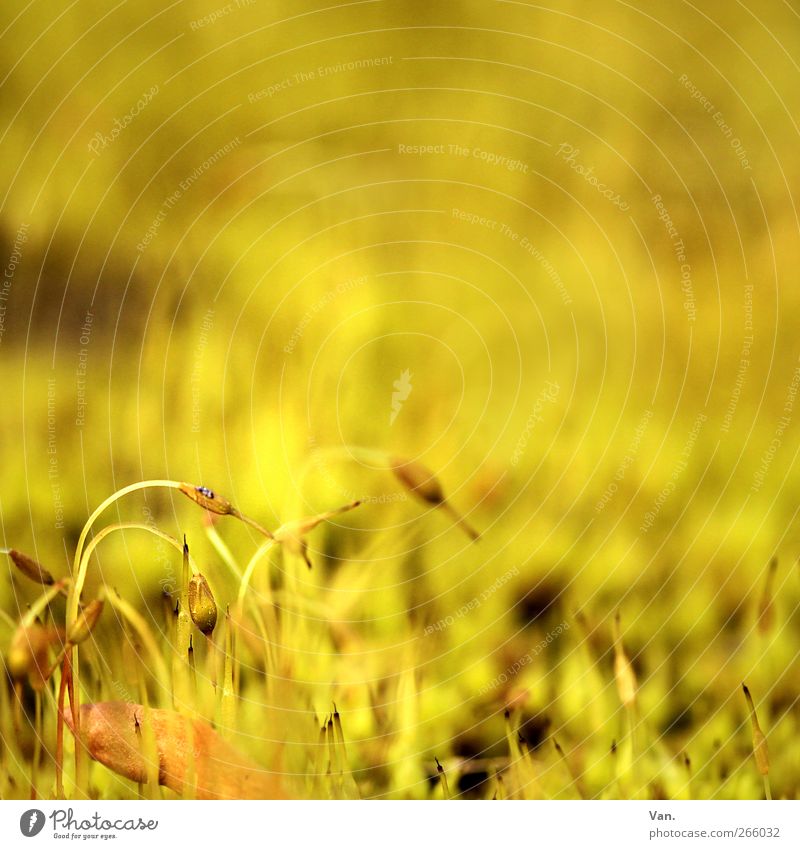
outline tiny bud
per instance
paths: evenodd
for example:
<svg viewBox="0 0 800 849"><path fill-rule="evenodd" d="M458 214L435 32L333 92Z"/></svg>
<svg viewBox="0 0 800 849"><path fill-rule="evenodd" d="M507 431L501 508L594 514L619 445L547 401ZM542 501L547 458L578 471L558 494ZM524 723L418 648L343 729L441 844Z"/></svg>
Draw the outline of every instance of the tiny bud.
<svg viewBox="0 0 800 849"><path fill-rule="evenodd" d="M189 609L193 622L204 635L209 636L213 631L216 625L218 613L216 603L208 583L203 575L199 574L192 577L188 586L188 599Z"/></svg>
<svg viewBox="0 0 800 849"><path fill-rule="evenodd" d="M390 467L398 481L407 489L427 504L443 509L460 528L474 541L478 539L480 535L449 503L446 498L441 484L431 471L421 463L401 458L391 458Z"/></svg>
<svg viewBox="0 0 800 849"><path fill-rule="evenodd" d="M420 463L400 458L392 458L390 466L395 476L403 486L424 501L435 506L441 505L445 500L444 493L440 483L432 472Z"/></svg>
<svg viewBox="0 0 800 849"><path fill-rule="evenodd" d="M235 510L229 501L206 487L202 486L196 486L186 483L181 483L179 490L193 501L208 511L221 515L235 515Z"/></svg>
<svg viewBox="0 0 800 849"><path fill-rule="evenodd" d="M272 533L257 522L241 513L226 499L205 486L196 486L186 483L181 483L177 489L208 512L218 515L231 515L252 527L269 539L273 538Z"/></svg>
<svg viewBox="0 0 800 849"><path fill-rule="evenodd" d="M445 771L438 759L438 757L435 757L437 772L442 786L444 799L451 799L449 785Z"/></svg>
<svg viewBox="0 0 800 849"><path fill-rule="evenodd" d="M47 629L36 623L27 627L22 626L18 627L12 638L6 661L8 672L12 679L16 681L22 681L27 677L32 687L37 690L41 690L45 686L48 664L48 653L50 642L50 634Z"/></svg>
<svg viewBox="0 0 800 849"><path fill-rule="evenodd" d="M39 563L28 556L12 548L8 553L13 562L17 567L26 577L35 582L44 585L53 585L54 579L50 573L42 567Z"/></svg>
<svg viewBox="0 0 800 849"><path fill-rule="evenodd" d="M29 633L33 628L27 629L23 627L19 627L15 632L10 645L6 660L7 668L10 675L13 680L23 680L27 675L31 665L31 642Z"/></svg>
<svg viewBox="0 0 800 849"><path fill-rule="evenodd" d="M635 704L637 684L635 673L631 663L622 645L619 613L616 614L614 626L614 649L615 653L614 670L617 688L620 700L625 707L629 707Z"/></svg>
<svg viewBox="0 0 800 849"><path fill-rule="evenodd" d="M767 776L770 768L768 750L766 738L760 727L752 697L747 686L744 683L742 686L750 717L752 733L754 757L758 771L763 776Z"/></svg>
<svg viewBox="0 0 800 849"><path fill-rule="evenodd" d="M69 631L67 637L68 644L77 645L83 642L88 638L95 626L103 610L104 602L99 599L95 599L85 606L81 611Z"/></svg>

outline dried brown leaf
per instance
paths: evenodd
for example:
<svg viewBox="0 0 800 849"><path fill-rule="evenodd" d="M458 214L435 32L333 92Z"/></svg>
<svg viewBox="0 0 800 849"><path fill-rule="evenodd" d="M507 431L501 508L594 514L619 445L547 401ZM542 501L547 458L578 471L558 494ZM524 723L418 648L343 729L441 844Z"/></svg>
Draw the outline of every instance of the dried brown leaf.
<svg viewBox="0 0 800 849"><path fill-rule="evenodd" d="M187 717L173 711L158 709L147 709L141 705L117 701L82 705L81 710L81 737L91 757L115 772L131 780L144 783L149 779L144 740L150 735L142 733L145 729L152 732L158 754L159 783L182 795L191 795L200 800L223 799L271 799L288 798L277 775L261 769L240 754L204 721ZM73 726L68 715L68 725Z"/></svg>

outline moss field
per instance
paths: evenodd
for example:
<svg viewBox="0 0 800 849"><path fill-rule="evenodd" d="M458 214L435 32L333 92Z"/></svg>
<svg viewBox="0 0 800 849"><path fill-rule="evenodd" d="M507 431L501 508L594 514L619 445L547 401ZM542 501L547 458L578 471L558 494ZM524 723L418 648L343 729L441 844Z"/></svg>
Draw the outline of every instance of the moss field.
<svg viewBox="0 0 800 849"><path fill-rule="evenodd" d="M800 434L797 258L800 19L789 3L689 4L661 2L306 2L52 3L46 9L11 0L0 9L0 549L0 798L165 798L796 799L800 793Z"/></svg>

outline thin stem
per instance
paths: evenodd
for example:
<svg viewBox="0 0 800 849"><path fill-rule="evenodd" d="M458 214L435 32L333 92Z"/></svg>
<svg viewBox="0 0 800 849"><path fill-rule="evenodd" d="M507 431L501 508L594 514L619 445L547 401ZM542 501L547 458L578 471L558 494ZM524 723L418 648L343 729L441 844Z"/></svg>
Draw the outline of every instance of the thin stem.
<svg viewBox="0 0 800 849"><path fill-rule="evenodd" d="M324 757L327 747L327 718L320 727L317 743L314 771L314 776L311 794L311 799L317 799L321 798L321 792L320 787L323 775Z"/></svg>
<svg viewBox="0 0 800 849"><path fill-rule="evenodd" d="M220 696L220 732L227 740L235 733L236 711L235 694L233 676L235 644L231 616L227 611L225 621L225 650L223 674L223 683Z"/></svg>
<svg viewBox="0 0 800 849"><path fill-rule="evenodd" d="M450 791L449 784L445 771L438 758L435 758L438 773L442 787L444 799L448 800L452 799Z"/></svg>
<svg viewBox="0 0 800 849"><path fill-rule="evenodd" d="M237 602L233 618L237 628L241 627L244 616L245 599L254 571L261 560L277 545L277 541L273 538L266 541L260 546L252 556L241 576L237 598ZM258 626L267 651L268 661L273 661L269 631L264 620L260 607L254 606ZM272 603L268 574L266 582L266 601L270 608L270 623L274 624L272 613ZM238 656L234 661L234 680L238 679Z"/></svg>
<svg viewBox="0 0 800 849"><path fill-rule="evenodd" d="M158 646L145 620L132 605L122 598L116 590L105 594L111 605L133 628L141 640L152 662L152 670L162 687L166 690L169 686L169 673Z"/></svg>
<svg viewBox="0 0 800 849"><path fill-rule="evenodd" d="M695 798L693 792L693 778L691 762L688 755L684 755L684 763L687 774L687 780L686 784L687 790L687 796L688 800L692 800Z"/></svg>
<svg viewBox="0 0 800 849"><path fill-rule="evenodd" d="M34 737L34 749L31 767L31 799L36 799L39 797L38 786L39 760L40 762L42 747L42 697L41 692L37 690L34 694L35 702Z"/></svg>
<svg viewBox="0 0 800 849"><path fill-rule="evenodd" d="M10 707L8 698L7 680L5 670L0 679L0 727L5 728L10 727ZM8 763L11 745L11 740L4 740L2 745L0 745L0 793L5 792L5 785L10 775Z"/></svg>
<svg viewBox="0 0 800 849"><path fill-rule="evenodd" d="M241 581L242 573L230 549L217 531L215 526L212 521L207 521L204 528L207 537L221 558L237 581Z"/></svg>
<svg viewBox="0 0 800 849"><path fill-rule="evenodd" d="M188 597L189 571L190 556L188 546L184 539L180 592L176 630L175 650L172 667L173 703L176 710L184 713L190 710L191 698L190 678L188 666L188 651L191 638L192 624L190 616Z"/></svg>
<svg viewBox="0 0 800 849"><path fill-rule="evenodd" d="M240 615L243 608L245 596L247 592L252 576L256 567L262 558L272 550L278 543L273 539L269 539L260 546L251 558L241 578L237 598L237 608Z"/></svg>
<svg viewBox="0 0 800 849"><path fill-rule="evenodd" d="M79 699L77 674L75 670L78 660L78 654L70 645L65 656L70 659L69 675L67 679L67 691L72 717L72 727L75 744L75 780L78 797L88 798L88 754L84 749L81 731L80 704Z"/></svg>
<svg viewBox="0 0 800 849"><path fill-rule="evenodd" d="M302 504L302 491L306 476L313 467L320 467L319 459L328 457L335 461L342 462L354 461L362 463L366 466L389 469L389 453L381 450L355 445L340 444L314 448L305 461L297 477L297 493Z"/></svg>
<svg viewBox="0 0 800 849"><path fill-rule="evenodd" d="M328 764L326 774L329 779L328 784L328 789L331 799L339 798L337 794L339 781L334 782L333 777L337 772L336 764L337 758L336 744L333 727L332 718L329 718L327 722Z"/></svg>
<svg viewBox="0 0 800 849"><path fill-rule="evenodd" d="M145 531L164 540L183 554L193 574L197 575L200 571L191 555L184 551L184 545L172 536L157 528L137 522L118 522L112 525L108 525L92 538L84 550L80 568L85 576L88 569L89 558L103 539L116 531L133 530ZM164 687L168 686L169 677L160 653L144 620L116 591L108 596L111 603L133 626L145 644Z"/></svg>
<svg viewBox="0 0 800 849"><path fill-rule="evenodd" d="M190 635L189 646L187 652L187 665L189 669L189 676L191 688L191 693L196 704L198 695L196 667L195 658L195 654L192 635Z"/></svg>
<svg viewBox="0 0 800 849"><path fill-rule="evenodd" d="M573 788L579 799L584 799L585 796L577 776L573 770L564 750L555 738L553 738L554 747L562 762L568 775Z"/></svg>
<svg viewBox="0 0 800 849"><path fill-rule="evenodd" d="M612 792L616 795L609 798L615 798L620 800L623 798L620 774L619 754L617 745L615 740L612 740L610 755L613 773L613 778L609 785L614 787Z"/></svg>
<svg viewBox="0 0 800 849"><path fill-rule="evenodd" d="M84 559L87 559L100 541L111 533L116 531L129 530L142 530L150 533L166 541L178 551L183 553L183 545L179 540L156 527L140 523L132 522L122 522L106 526L88 543L84 552ZM190 555L189 562L193 574L199 574L199 568Z"/></svg>
<svg viewBox="0 0 800 849"><path fill-rule="evenodd" d="M625 709L628 716L629 724L629 735L631 750L631 774L634 784L634 791L633 798L638 799L640 795L641 788L639 780L639 775L640 771L638 759L639 755L636 728L637 730L637 723L634 709L632 705L627 705Z"/></svg>
<svg viewBox="0 0 800 849"><path fill-rule="evenodd" d="M69 655L65 654L62 664L61 678L59 688L57 707L57 726L56 749L55 767L56 775L56 797L64 800L63 772L64 717L65 719L64 711L66 687L67 681L69 674Z"/></svg>
<svg viewBox="0 0 800 849"><path fill-rule="evenodd" d="M70 578L64 578L46 589L31 605L21 620L19 627L28 628L33 625L36 620L42 613L56 596L63 592L70 585Z"/></svg>
<svg viewBox="0 0 800 849"><path fill-rule="evenodd" d="M250 526L269 539L272 539L273 534L253 519L234 508L231 514L244 523Z"/></svg>
<svg viewBox="0 0 800 849"><path fill-rule="evenodd" d="M217 687L217 647L212 634L206 636L206 675L211 687L212 695L216 693ZM213 706L209 715L213 717ZM208 703L204 706L208 709Z"/></svg>

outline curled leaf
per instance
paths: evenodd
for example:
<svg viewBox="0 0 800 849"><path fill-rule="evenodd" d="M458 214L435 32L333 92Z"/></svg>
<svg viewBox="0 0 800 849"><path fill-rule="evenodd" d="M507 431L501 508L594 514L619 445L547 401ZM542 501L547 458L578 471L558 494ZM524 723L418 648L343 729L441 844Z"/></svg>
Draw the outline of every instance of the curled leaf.
<svg viewBox="0 0 800 849"><path fill-rule="evenodd" d="M82 741L91 757L118 774L137 782L146 783L150 774L155 775L155 764L148 763L146 739L154 739L158 760L158 782L180 795L191 795L200 800L223 799L283 799L286 795L277 776L260 768L241 755L204 721L190 718L169 710L147 709L142 705L117 701L82 705L81 709L80 730ZM74 732L71 716L67 715L67 723Z"/></svg>

